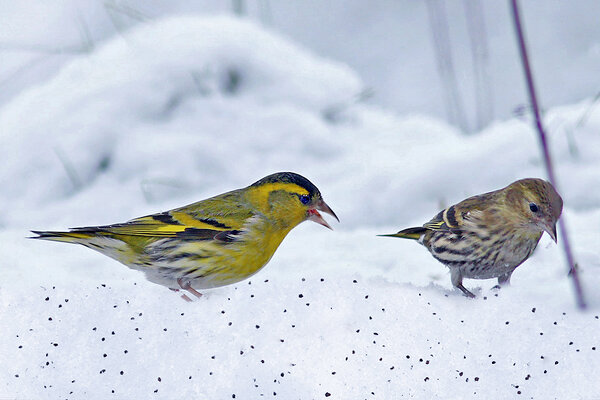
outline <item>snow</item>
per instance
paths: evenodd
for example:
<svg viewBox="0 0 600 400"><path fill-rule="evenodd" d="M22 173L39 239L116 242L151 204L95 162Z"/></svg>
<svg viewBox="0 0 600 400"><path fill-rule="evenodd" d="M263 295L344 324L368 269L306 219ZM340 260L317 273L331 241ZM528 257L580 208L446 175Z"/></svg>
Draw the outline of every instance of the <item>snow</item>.
<svg viewBox="0 0 600 400"><path fill-rule="evenodd" d="M42 82L72 59L92 51L105 40L143 22L181 14L215 15L232 12L236 4L243 4L243 15L269 27L320 54L346 63L359 73L370 91L370 101L401 113L424 113L441 118L448 117L443 81L439 75L439 61L436 56L430 12L432 8L447 19L448 52L455 69L458 95L464 110L467 129L474 132L495 120L508 118L526 103L522 94L525 90L508 3L503 1L481 2L417 2L410 0L384 1L341 0L290 2L259 0L227 1L203 0L192 1L174 0L168 2L151 0L62 0L49 4L35 0L24 0L5 4L0 19L0 47L4 61L0 65L0 104L5 103L33 82ZM596 17L600 12L600 3L586 0L574 0L567 2L521 2L522 18L525 24L532 63L544 105L548 107L570 104L598 93L597 75L600 65L599 25Z"/></svg>
<svg viewBox="0 0 600 400"><path fill-rule="evenodd" d="M426 222L441 208L471 195L499 188L519 178L545 175L531 121L522 119L499 121L470 137L430 115L400 115L357 101L366 84L345 64L322 58L253 22L222 16L172 16L141 24L66 62L57 73L32 84L0 107L0 188L0 247L3 257L0 273L0 325L4 327L0 343L0 397L31 398L234 398L423 398L591 398L600 391L597 375L600 370L600 249L600 110L590 98L545 113L568 226L590 306L586 313L576 310L561 248L544 235L533 257L514 273L511 286L497 291L492 280L464 282L479 297L472 301L451 288L448 271L416 243L375 236ZM52 229L113 223L178 206L251 183L268 174L285 170L297 171L317 185L342 222L332 232L312 223L304 223L290 233L266 268L246 282L205 292L203 298L189 304L164 288L145 281L142 275L83 247L25 240L29 229Z"/></svg>

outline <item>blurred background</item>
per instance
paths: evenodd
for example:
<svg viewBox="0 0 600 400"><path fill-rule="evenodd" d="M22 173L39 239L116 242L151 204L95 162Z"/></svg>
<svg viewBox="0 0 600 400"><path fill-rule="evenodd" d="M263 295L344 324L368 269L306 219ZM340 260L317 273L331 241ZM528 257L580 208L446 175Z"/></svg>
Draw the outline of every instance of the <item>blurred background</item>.
<svg viewBox="0 0 600 400"><path fill-rule="evenodd" d="M26 0L17 2L2 1L0 17L0 154L5 166L0 173L0 203L14 211L0 216L0 226L31 224L46 220L59 224L77 225L78 213L98 216L97 224L141 214L140 204L152 212L246 185L277 170L292 170L311 178L340 210L345 227L389 224L414 218L416 223L441 207L471 194L496 189L525 176L545 176L530 113L508 1L291 1L252 0L208 1L65 0L53 2ZM580 0L567 2L522 2L522 12L536 84L558 170L559 180L569 182L564 195L569 206L588 210L600 205L600 194L588 189L598 181L597 106L600 90L600 2ZM96 199L110 199L101 210L93 207ZM67 214L58 212L66 207L73 211Z"/></svg>
<svg viewBox="0 0 600 400"><path fill-rule="evenodd" d="M376 0L367 2L359 0L299 1L241 0L222 1L206 0L187 1L85 0L65 0L50 2L27 0L17 2L2 0L0 23L0 106L32 84L46 79L73 58L90 52L107 40L126 31L133 26L169 15L194 14L229 14L247 18L308 48L319 55L346 63L360 75L366 86L360 98L402 114L422 113L439 117L467 132L478 131L497 118L503 120L525 111L525 91L508 3L504 1ZM571 103L600 93L600 23L600 2L587 0L545 2L523 1L521 6L536 80L544 108Z"/></svg>

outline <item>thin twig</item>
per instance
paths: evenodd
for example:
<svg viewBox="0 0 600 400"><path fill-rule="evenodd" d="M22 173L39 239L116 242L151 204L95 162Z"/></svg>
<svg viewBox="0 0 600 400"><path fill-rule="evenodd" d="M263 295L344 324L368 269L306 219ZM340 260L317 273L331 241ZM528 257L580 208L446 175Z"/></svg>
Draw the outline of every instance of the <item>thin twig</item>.
<svg viewBox="0 0 600 400"><path fill-rule="evenodd" d="M79 175L73 165L68 158L61 149L60 147L56 146L54 149L54 151L61 163L74 188L75 192L78 192L83 186L82 180L80 179Z"/></svg>
<svg viewBox="0 0 600 400"><path fill-rule="evenodd" d="M591 103L587 108L579 119L576 125L576 128L580 128L587 123L588 118L591 113L591 112L600 99L600 92L598 92L594 98Z"/></svg>
<svg viewBox="0 0 600 400"><path fill-rule="evenodd" d="M425 2L429 18L430 26L439 75L444 89L445 103L448 119L451 123L456 125L465 133L469 132L468 122L461 98L452 56L452 49L450 39L450 26L449 28L445 4L442 0L429 0Z"/></svg>
<svg viewBox="0 0 600 400"><path fill-rule="evenodd" d="M467 30L471 45L471 52L474 78L475 92L476 123L475 130L479 131L493 119L493 100L491 83L491 79L489 71L489 57L487 33L482 3L484 1L476 0L464 0L464 5L466 14Z"/></svg>
<svg viewBox="0 0 600 400"><path fill-rule="evenodd" d="M551 184L555 187L557 186L546 136L543 126L534 85L533 78L528 57L525 40L519 13L518 0L511 0L513 19L516 31L521 57L523 67L526 78L527 88L535 120L535 125L537 129L543 153L547 173ZM580 309L586 308L583 292L575 265L576 265L570 245L564 215L563 215L560 221L560 231L563 245L569 269L569 275L571 276L574 287L577 304Z"/></svg>

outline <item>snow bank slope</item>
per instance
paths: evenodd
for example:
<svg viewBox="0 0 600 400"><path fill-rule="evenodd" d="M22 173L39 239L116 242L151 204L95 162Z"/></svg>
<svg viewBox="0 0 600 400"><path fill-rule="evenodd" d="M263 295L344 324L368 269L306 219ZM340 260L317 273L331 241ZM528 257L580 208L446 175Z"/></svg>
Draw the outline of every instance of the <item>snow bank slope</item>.
<svg viewBox="0 0 600 400"><path fill-rule="evenodd" d="M213 194L215 189L230 189L227 183L247 184L283 165L295 170L302 170L304 165L292 165L288 160L303 160L303 164L312 164L335 153L336 144L323 133L327 128L322 115L360 92L360 81L347 67L322 61L249 23L223 17L209 19L181 17L144 25L122 38L116 38L89 56L78 59L65 67L57 77L43 85L31 88L5 107L0 114L0 130L3 143L0 154L6 165L0 175L2 201L15 207L30 208L45 201L53 201L87 189L103 178L102 186L140 185L140 178L146 181L167 181L167 186Z"/></svg>

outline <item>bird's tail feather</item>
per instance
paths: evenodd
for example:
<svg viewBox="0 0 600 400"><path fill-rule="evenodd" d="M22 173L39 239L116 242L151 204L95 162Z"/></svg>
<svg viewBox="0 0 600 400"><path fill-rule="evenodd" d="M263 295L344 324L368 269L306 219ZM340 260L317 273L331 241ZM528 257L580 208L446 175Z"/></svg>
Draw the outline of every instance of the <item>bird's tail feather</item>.
<svg viewBox="0 0 600 400"><path fill-rule="evenodd" d="M389 234L379 235L377 236L393 237L406 238L408 239L419 240L422 235L426 232L426 228L420 227L411 227L413 228L408 228L400 231L394 234Z"/></svg>
<svg viewBox="0 0 600 400"><path fill-rule="evenodd" d="M34 234L39 235L30 237L30 238L37 239L70 243L81 243L94 236L94 232L76 232L54 231L30 231Z"/></svg>

